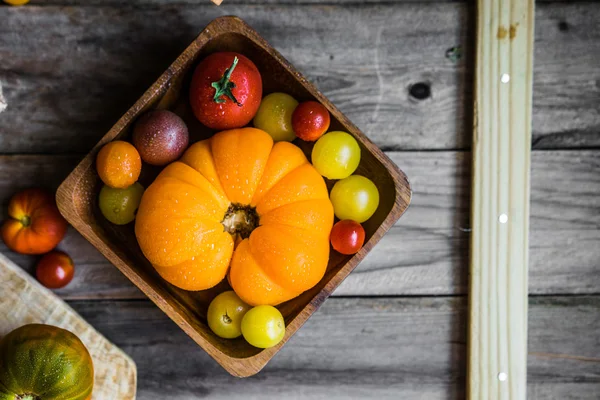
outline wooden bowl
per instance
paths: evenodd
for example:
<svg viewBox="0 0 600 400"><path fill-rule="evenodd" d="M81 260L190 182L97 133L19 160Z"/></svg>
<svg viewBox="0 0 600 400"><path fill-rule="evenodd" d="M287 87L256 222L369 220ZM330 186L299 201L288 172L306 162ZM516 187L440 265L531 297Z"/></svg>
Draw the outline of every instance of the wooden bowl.
<svg viewBox="0 0 600 400"><path fill-rule="evenodd" d="M223 17L212 21L192 43L108 132L59 187L57 194L57 201L60 211L71 224L194 340L230 373L240 377L246 377L259 372L284 344L318 308L392 226L408 207L411 196L410 186L404 173L304 77L291 66L286 60L252 29L237 17ZM116 139L130 140L132 122L147 110L157 108L167 108L179 114L188 124L192 142L207 137L214 133L197 122L190 109L187 92L193 68L199 60L216 51L234 51L244 54L256 64L262 75L265 94L278 91L290 94L300 101L315 99L327 107L332 115L331 129L347 131L357 139L362 149L361 163L356 173L370 178L378 187L380 194L380 205L375 215L363 224L366 232L366 244L355 256L344 256L332 251L325 276L315 287L296 298L278 306L286 321L286 334L282 342L273 348L263 350L252 347L241 338L232 340L222 339L213 334L206 322L207 306L213 298L228 287L225 281L214 288L198 292L185 291L171 285L161 278L143 255L137 243L132 224L121 226L112 225L102 217L97 204L98 193L102 184L94 168L96 153L106 143ZM146 187L152 182L159 169L144 164L140 181ZM309 154L311 145L298 141L300 146Z"/></svg>

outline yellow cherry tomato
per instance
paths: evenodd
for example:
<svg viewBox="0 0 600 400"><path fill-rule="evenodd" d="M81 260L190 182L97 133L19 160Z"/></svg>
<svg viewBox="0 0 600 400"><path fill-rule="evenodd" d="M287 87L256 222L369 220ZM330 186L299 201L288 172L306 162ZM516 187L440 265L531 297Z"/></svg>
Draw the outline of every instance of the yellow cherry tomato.
<svg viewBox="0 0 600 400"><path fill-rule="evenodd" d="M255 127L269 133L274 141L292 141L296 138L292 125L292 115L299 103L291 96L284 93L273 93L264 97L256 114L253 121Z"/></svg>
<svg viewBox="0 0 600 400"><path fill-rule="evenodd" d="M285 337L285 323L282 314L275 307L267 305L262 305L253 308L246 313L242 319L241 330L246 341L254 347L263 348L269 348L278 344Z"/></svg>
<svg viewBox="0 0 600 400"><path fill-rule="evenodd" d="M236 338L242 335L241 328L242 319L246 313L251 307L245 303L236 295L234 291L227 291L217 295L210 304L208 308L207 318L209 326L215 334L222 338L231 339Z"/></svg>
<svg viewBox="0 0 600 400"><path fill-rule="evenodd" d="M311 157L313 165L319 173L329 179L344 179L351 175L357 168L360 162L361 156L361 150L357 141L348 133L340 131L334 131L325 134L317 141L312 151Z"/></svg>
<svg viewBox="0 0 600 400"><path fill-rule="evenodd" d="M334 210L335 215L341 220L351 220L362 223L368 220L376 211L379 205L379 193L377 187L372 181L365 177L357 175L353 175L335 183L330 193L330 197Z"/></svg>

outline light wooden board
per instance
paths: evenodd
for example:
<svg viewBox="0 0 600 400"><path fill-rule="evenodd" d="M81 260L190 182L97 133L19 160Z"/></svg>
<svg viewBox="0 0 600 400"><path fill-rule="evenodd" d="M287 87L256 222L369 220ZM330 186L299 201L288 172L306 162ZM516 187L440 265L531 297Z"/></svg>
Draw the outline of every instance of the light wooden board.
<svg viewBox="0 0 600 400"><path fill-rule="evenodd" d="M413 190L413 201L405 215L336 291L334 295L437 295L466 293L468 256L470 187L470 152L387 152L390 157L409 175ZM530 289L533 294L600 293L600 229L600 150L586 151L535 151L532 160L532 199ZM73 283L57 293L69 298L139 298L144 296L127 279L80 236L71 230L60 247L71 254L78 267ZM0 203L6 204L10 196L19 189L36 184L55 188L78 162L78 156L0 156ZM37 258L5 253L30 271Z"/></svg>
<svg viewBox="0 0 600 400"><path fill-rule="evenodd" d="M467 380L467 400L525 400L527 388L527 320L529 242L532 74L533 62L534 0L479 0L477 4L477 18L473 139L473 167L469 301L469 326Z"/></svg>
<svg viewBox="0 0 600 400"><path fill-rule="evenodd" d="M69 303L91 323L132 356L139 366L139 398L146 400L163 400L166 392L174 400L213 399L353 399L433 400L464 399L467 303L464 298L330 298L323 306L259 375L243 380L233 378L224 371L159 310L148 301L102 301ZM530 301L530 341L528 394L530 400L598 399L600 386L600 296L536 297Z"/></svg>
<svg viewBox="0 0 600 400"><path fill-rule="evenodd" d="M42 323L60 327L70 331L79 337L91 354L94 365L94 387L92 395L92 400L134 400L136 396L137 375L136 366L132 359L107 340L57 296L47 289L43 287L19 267L0 253L0 321L0 336L4 335L17 328L26 324L37 323Z"/></svg>
<svg viewBox="0 0 600 400"><path fill-rule="evenodd" d="M139 8L97 7L0 7L0 75L10 107L3 113L0 128L0 150L5 153L87 152L97 141L190 42L204 25L217 15L234 14L242 16L320 88L355 123L379 145L386 149L462 149L470 147L472 61L469 57L473 6L462 3L417 3L389 2L384 5L294 5L276 6L212 5L197 1L194 5L180 3ZM600 53L599 9L593 2L541 4L536 15L536 42L533 119L535 148L572 148L600 146L600 75L596 55ZM416 82L430 82L432 97L418 102L408 94L409 87ZM446 50L463 44L463 59L456 63L446 58Z"/></svg>

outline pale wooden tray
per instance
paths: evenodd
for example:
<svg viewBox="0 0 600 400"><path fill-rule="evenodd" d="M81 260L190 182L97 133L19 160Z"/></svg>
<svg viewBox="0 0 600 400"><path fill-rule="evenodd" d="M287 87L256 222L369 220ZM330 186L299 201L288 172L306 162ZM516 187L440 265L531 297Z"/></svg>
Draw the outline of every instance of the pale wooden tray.
<svg viewBox="0 0 600 400"><path fill-rule="evenodd" d="M39 284L35 279L0 253L0 337L23 325L31 323L43 323L60 327L69 330L78 336L88 349L93 359L95 371L95 381L92 400L132 400L136 399L137 373L136 366L132 359L111 343L86 322L70 307L53 293Z"/></svg>

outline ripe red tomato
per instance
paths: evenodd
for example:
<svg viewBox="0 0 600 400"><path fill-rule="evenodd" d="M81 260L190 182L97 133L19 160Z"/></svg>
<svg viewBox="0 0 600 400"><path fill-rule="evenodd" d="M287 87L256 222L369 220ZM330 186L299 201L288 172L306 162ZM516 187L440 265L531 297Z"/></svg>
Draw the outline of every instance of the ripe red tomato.
<svg viewBox="0 0 600 400"><path fill-rule="evenodd" d="M361 224L352 220L343 220L336 223L333 227L330 236L331 243L334 249L340 253L348 255L357 253L364 244L365 236L365 231Z"/></svg>
<svg viewBox="0 0 600 400"><path fill-rule="evenodd" d="M296 136L305 141L315 141L321 137L328 129L330 124L330 115L327 109L321 104L315 101L308 101L302 103L297 106L292 116L292 126Z"/></svg>
<svg viewBox="0 0 600 400"><path fill-rule="evenodd" d="M220 52L210 55L200 62L194 72L190 89L190 102L194 113L198 120L206 126L213 129L220 130L239 128L248 124L257 112L262 98L262 81L260 73L254 63L241 54L230 52Z"/></svg>
<svg viewBox="0 0 600 400"><path fill-rule="evenodd" d="M74 264L71 258L66 253L59 251L53 251L43 256L37 264L36 269L36 277L46 288L56 289L64 287L72 280L74 273Z"/></svg>

